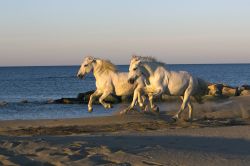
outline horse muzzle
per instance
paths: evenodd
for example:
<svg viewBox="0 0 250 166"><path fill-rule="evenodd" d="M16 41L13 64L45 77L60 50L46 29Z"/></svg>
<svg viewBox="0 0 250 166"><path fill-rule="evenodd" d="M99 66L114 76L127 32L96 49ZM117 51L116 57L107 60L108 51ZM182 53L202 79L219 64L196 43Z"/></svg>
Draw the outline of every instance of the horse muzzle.
<svg viewBox="0 0 250 166"><path fill-rule="evenodd" d="M84 79L84 75L82 74L77 74L77 77L81 79Z"/></svg>

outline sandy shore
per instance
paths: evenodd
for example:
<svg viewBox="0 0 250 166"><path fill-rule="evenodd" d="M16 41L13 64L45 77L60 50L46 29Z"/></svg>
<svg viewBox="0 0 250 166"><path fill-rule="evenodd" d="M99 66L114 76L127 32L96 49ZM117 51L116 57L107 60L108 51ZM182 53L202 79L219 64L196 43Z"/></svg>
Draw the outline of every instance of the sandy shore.
<svg viewBox="0 0 250 166"><path fill-rule="evenodd" d="M192 123L185 121L187 114L183 114L183 119L177 122L172 121L171 116L175 113L180 103L174 103L168 104L168 107L161 105L161 114L143 113L132 113L122 116L118 115L114 115L107 117L85 118L58 120L28 120L0 121L0 165L188 165L192 166L197 165L250 165L250 101L250 96L245 96L224 100L211 102L207 102L201 105L195 104L195 119Z"/></svg>

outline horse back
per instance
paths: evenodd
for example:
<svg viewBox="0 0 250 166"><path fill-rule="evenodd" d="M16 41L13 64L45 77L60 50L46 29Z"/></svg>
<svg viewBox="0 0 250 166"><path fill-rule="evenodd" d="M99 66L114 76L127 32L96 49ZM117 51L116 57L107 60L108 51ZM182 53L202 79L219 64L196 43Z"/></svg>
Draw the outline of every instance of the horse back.
<svg viewBox="0 0 250 166"><path fill-rule="evenodd" d="M112 77L112 81L114 88L115 93L117 96L128 95L129 95L133 94L135 86L135 84L130 84L128 81L128 73L123 72L120 72L116 73L117 74L110 76Z"/></svg>
<svg viewBox="0 0 250 166"><path fill-rule="evenodd" d="M175 71L171 71L170 73L169 71L167 87L170 94L171 95L183 95L186 90L190 85L190 83L192 80L193 82L192 77L188 72L181 71L177 72Z"/></svg>

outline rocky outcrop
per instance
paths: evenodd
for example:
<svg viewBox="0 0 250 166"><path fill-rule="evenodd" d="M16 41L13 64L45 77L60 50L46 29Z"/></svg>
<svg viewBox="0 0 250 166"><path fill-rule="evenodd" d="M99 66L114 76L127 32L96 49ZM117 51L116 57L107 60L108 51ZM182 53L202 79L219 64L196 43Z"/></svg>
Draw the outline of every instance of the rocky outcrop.
<svg viewBox="0 0 250 166"><path fill-rule="evenodd" d="M84 93L79 93L76 98L63 98L55 100L50 100L46 103L53 104L87 104L90 98L90 96L95 92L93 91L88 91ZM130 98L126 96L118 97L120 96L110 95L104 100L107 102L113 104L120 103L125 101L129 101L130 99ZM93 104L100 104L97 98L96 100L94 100Z"/></svg>
<svg viewBox="0 0 250 166"><path fill-rule="evenodd" d="M233 96L246 95L250 95L250 85L244 85L239 88L238 87L234 87L223 84L210 84L208 87L208 91L206 95L202 96L201 100L215 100L224 99ZM50 100L46 103L51 104L87 104L92 93L93 95L94 91L89 91L87 92L77 94L79 95L75 98L63 98L55 100ZM122 96L110 95L104 100L107 102L113 104L115 104L123 102L131 102L132 100L132 96ZM179 100L179 97L175 96L171 96L163 94L162 96L156 98L155 100L158 101L165 101L169 102ZM94 100L93 104L100 104L97 98L96 100ZM197 99L192 97L191 100L193 101L197 101ZM1 107L1 102L0 105Z"/></svg>
<svg viewBox="0 0 250 166"><path fill-rule="evenodd" d="M234 87L224 84L212 84L208 86L208 95L215 96L229 96L227 97L234 96L239 96L241 91L240 91L238 87Z"/></svg>

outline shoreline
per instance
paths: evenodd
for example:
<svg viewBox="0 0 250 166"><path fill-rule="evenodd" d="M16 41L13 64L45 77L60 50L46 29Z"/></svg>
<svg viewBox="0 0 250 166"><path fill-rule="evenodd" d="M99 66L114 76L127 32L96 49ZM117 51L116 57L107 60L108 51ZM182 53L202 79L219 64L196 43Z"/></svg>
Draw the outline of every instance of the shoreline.
<svg viewBox="0 0 250 166"><path fill-rule="evenodd" d="M161 114L133 112L126 115L115 115L100 117L91 117L68 119L16 120L10 120L0 121L0 165L32 165L36 166L45 165L107 165L123 165L127 166L134 165L152 165L161 166L168 165L172 166L181 165L193 166L208 165L242 165L248 166L250 163L250 96L243 96L220 101L215 101L207 102L200 105L194 102L194 115L195 119L192 123L185 120L187 117L187 111L183 113L182 119L176 122L171 119L172 115L176 114L176 109L179 103L166 104L168 107L163 107Z"/></svg>

